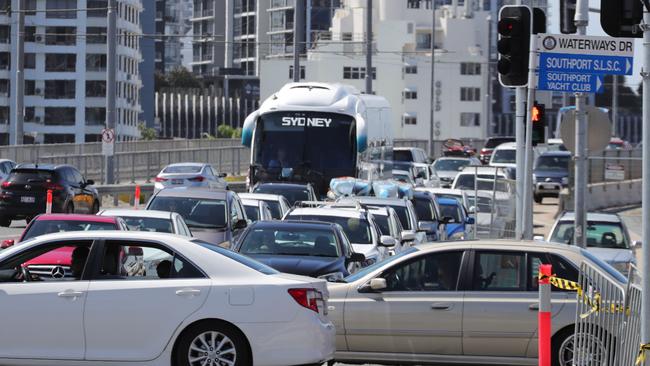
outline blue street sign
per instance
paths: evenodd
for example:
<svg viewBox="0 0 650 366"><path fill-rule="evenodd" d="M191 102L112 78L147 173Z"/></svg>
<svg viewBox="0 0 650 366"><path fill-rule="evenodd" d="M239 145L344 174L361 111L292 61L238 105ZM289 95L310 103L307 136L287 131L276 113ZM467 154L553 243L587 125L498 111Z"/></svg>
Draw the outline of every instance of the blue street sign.
<svg viewBox="0 0 650 366"><path fill-rule="evenodd" d="M540 71L537 90L577 93L577 92L588 93L599 93L603 92L604 88L603 76L592 74L569 73L550 71Z"/></svg>
<svg viewBox="0 0 650 366"><path fill-rule="evenodd" d="M608 75L632 75L633 71L633 58L625 56L597 55L575 54L544 52L540 54L539 72L555 71L554 72L587 74Z"/></svg>

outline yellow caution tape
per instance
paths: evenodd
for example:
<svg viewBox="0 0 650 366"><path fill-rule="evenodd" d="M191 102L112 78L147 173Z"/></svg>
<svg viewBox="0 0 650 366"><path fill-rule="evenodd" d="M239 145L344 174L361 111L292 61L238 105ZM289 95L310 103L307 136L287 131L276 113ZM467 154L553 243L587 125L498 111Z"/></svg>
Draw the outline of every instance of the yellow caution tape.
<svg viewBox="0 0 650 366"><path fill-rule="evenodd" d="M640 347L638 355L636 360L635 365L640 365L646 361L646 356L647 358L646 352L650 350L650 344L641 344Z"/></svg>

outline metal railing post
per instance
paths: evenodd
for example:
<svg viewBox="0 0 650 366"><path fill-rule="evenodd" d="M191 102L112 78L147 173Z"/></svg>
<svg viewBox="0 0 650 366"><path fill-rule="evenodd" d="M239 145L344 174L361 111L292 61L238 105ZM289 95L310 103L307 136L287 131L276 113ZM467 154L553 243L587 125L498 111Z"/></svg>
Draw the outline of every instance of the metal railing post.
<svg viewBox="0 0 650 366"><path fill-rule="evenodd" d="M131 153L131 183L135 183L135 167L136 153Z"/></svg>
<svg viewBox="0 0 650 366"><path fill-rule="evenodd" d="M540 275L538 281L539 293L538 316L538 327L539 331L538 344L538 366L551 366L551 319L552 311L550 278L552 275L552 266L549 264L541 264L539 270Z"/></svg>

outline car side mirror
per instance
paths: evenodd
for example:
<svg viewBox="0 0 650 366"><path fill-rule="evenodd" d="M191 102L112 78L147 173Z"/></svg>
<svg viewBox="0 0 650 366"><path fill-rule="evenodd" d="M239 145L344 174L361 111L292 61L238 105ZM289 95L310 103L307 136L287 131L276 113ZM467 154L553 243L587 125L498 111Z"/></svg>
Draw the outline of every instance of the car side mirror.
<svg viewBox="0 0 650 366"><path fill-rule="evenodd" d="M642 242L640 241L633 241L632 244L632 248L641 248L642 246Z"/></svg>
<svg viewBox="0 0 650 366"><path fill-rule="evenodd" d="M387 287L387 283L386 279L382 278L372 278L370 282L369 286L372 291L381 291L386 289Z"/></svg>
<svg viewBox="0 0 650 366"><path fill-rule="evenodd" d="M85 184L86 186L90 185L94 185L95 183L95 181L91 179L87 179L89 180L86 180Z"/></svg>
<svg viewBox="0 0 650 366"><path fill-rule="evenodd" d="M227 173L219 173L218 176L219 178L223 178L227 177Z"/></svg>
<svg viewBox="0 0 650 366"><path fill-rule="evenodd" d="M248 224L247 220L241 219L234 224L233 229L245 229L248 225Z"/></svg>
<svg viewBox="0 0 650 366"><path fill-rule="evenodd" d="M538 241L543 242L545 240L544 236L539 235L535 235L533 238L534 241Z"/></svg>
<svg viewBox="0 0 650 366"><path fill-rule="evenodd" d="M434 231L434 224L433 224L429 222L418 222L418 231L423 232L430 232Z"/></svg>
<svg viewBox="0 0 650 366"><path fill-rule="evenodd" d="M476 222L474 217L468 217L465 219L465 223L469 225L474 225L475 223Z"/></svg>
<svg viewBox="0 0 650 366"><path fill-rule="evenodd" d="M350 262L356 262L361 263L365 262L366 259L364 254L360 253L358 253L352 252L350 258Z"/></svg>
<svg viewBox="0 0 650 366"><path fill-rule="evenodd" d="M404 242L414 241L416 238L416 233L410 230L406 230L408 231L403 231L401 234L401 240Z"/></svg>
<svg viewBox="0 0 650 366"><path fill-rule="evenodd" d="M386 247L393 247L397 244L395 239L393 237L385 235L382 235L380 238L380 245Z"/></svg>
<svg viewBox="0 0 650 366"><path fill-rule="evenodd" d="M6 239L5 241L4 239L0 245L0 249L6 249L14 245L15 243L16 242L12 239Z"/></svg>
<svg viewBox="0 0 650 366"><path fill-rule="evenodd" d="M475 214L476 212L476 208L475 206L471 206L468 210L468 213L471 214Z"/></svg>

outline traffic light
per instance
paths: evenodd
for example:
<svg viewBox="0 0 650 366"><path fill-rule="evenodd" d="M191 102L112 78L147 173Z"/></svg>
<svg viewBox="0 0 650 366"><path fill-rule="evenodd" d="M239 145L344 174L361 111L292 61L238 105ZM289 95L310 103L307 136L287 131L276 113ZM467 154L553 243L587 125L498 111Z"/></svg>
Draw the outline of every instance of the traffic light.
<svg viewBox="0 0 650 366"><path fill-rule="evenodd" d="M643 3L639 0L601 0L600 22L603 30L609 35L613 37L642 38L643 34L639 26L642 21L643 15Z"/></svg>
<svg viewBox="0 0 650 366"><path fill-rule="evenodd" d="M573 34L577 33L577 28L575 24L575 17L577 0L560 0L560 29L561 33L566 34Z"/></svg>
<svg viewBox="0 0 650 366"><path fill-rule="evenodd" d="M546 127L545 108L545 104L538 104L536 101L531 110L532 127L532 140L533 146L540 144L546 143Z"/></svg>
<svg viewBox="0 0 650 366"><path fill-rule="evenodd" d="M527 86L528 80L528 68L530 45L530 37L533 30L532 23L532 10L527 6L503 6L500 11L498 25L499 40L497 46L499 57L497 67L500 83L505 87L520 87Z"/></svg>

